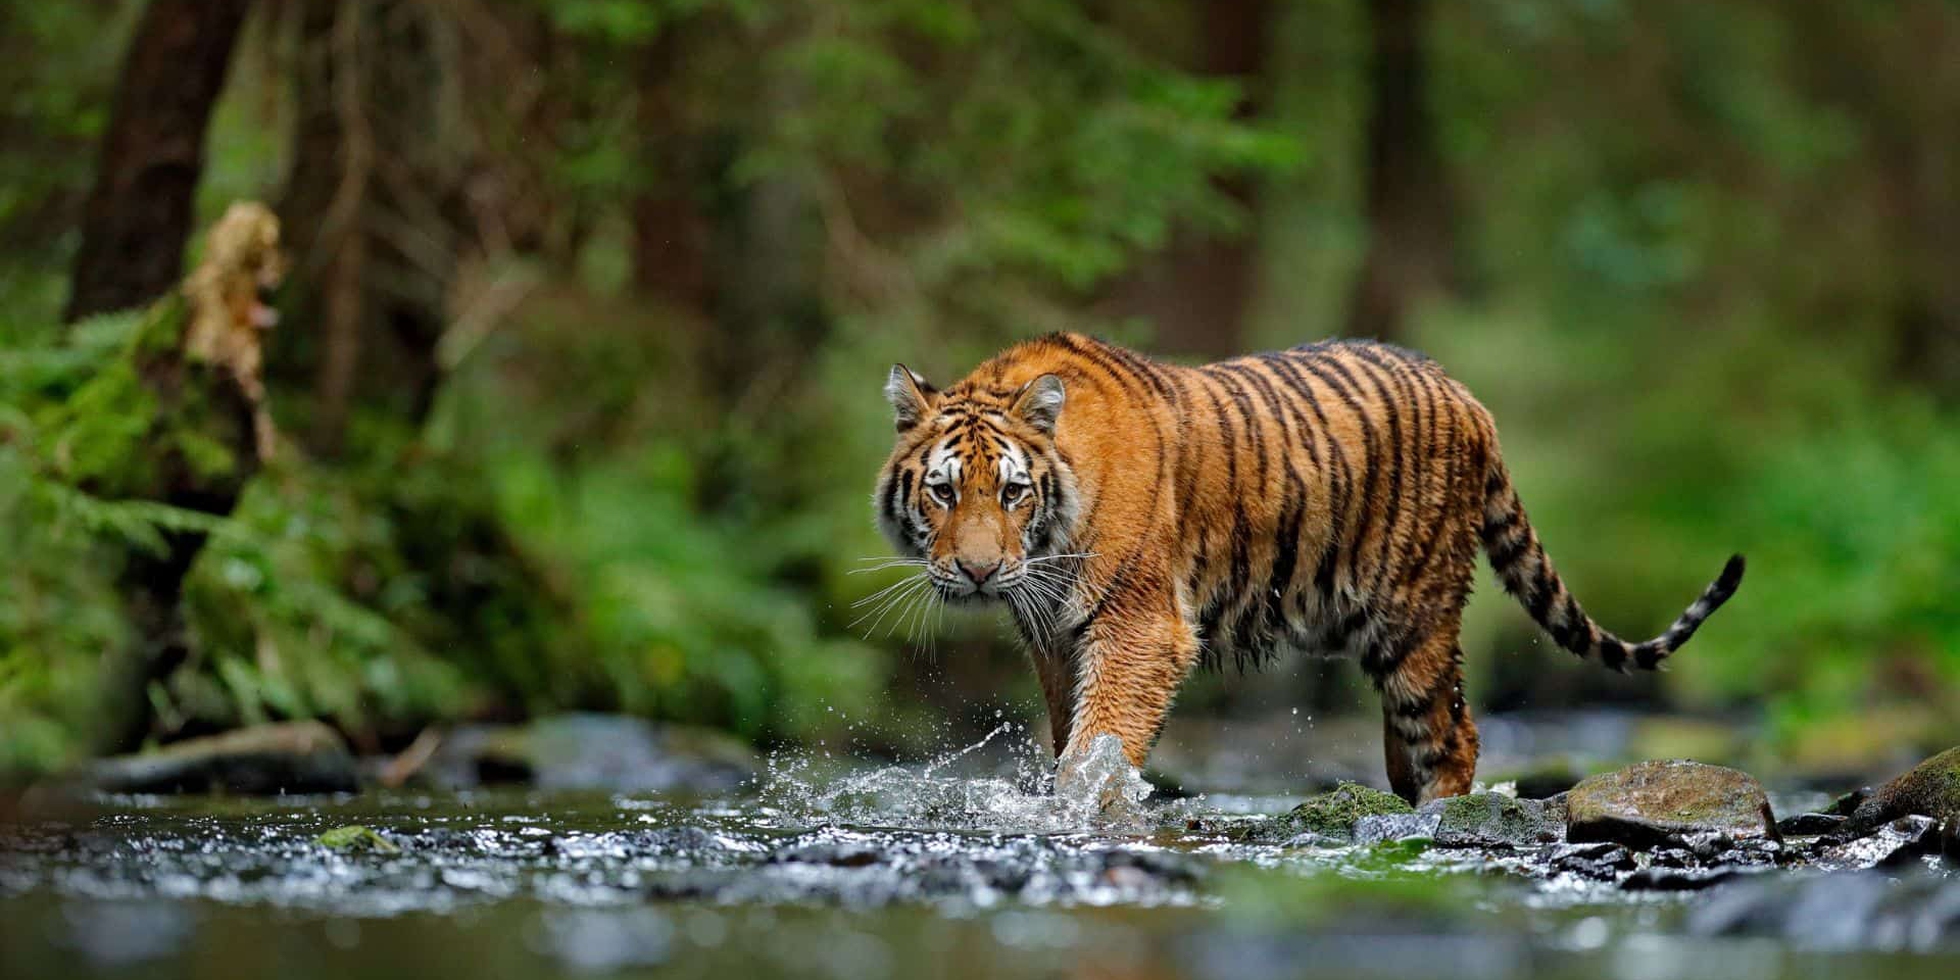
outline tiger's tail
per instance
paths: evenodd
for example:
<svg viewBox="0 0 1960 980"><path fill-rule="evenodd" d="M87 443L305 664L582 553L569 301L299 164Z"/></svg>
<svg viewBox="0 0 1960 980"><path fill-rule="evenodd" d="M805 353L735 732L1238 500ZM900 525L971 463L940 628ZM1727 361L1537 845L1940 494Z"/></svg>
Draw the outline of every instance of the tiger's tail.
<svg viewBox="0 0 1960 980"><path fill-rule="evenodd" d="M1558 645L1582 658L1596 658L1607 667L1625 673L1632 667L1652 671L1693 636L1697 629L1734 594L1745 572L1743 555L1731 556L1720 574L1663 634L1640 643L1630 643L1602 628L1587 615L1559 577L1526 516L1521 502L1502 461L1493 455L1486 481L1481 537L1485 553L1507 592L1515 598Z"/></svg>

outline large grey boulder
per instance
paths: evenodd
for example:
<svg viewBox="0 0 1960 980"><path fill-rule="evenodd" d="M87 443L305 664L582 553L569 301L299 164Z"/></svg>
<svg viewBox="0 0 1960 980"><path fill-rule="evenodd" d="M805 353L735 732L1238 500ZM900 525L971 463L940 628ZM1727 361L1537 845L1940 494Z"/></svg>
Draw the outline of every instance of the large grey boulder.
<svg viewBox="0 0 1960 980"><path fill-rule="evenodd" d="M1640 849L1670 844L1687 835L1720 834L1734 841L1777 837L1774 817L1764 790L1754 777L1736 770L1686 760L1644 762L1582 781L1567 794L1567 838L1573 842L1612 841Z"/></svg>

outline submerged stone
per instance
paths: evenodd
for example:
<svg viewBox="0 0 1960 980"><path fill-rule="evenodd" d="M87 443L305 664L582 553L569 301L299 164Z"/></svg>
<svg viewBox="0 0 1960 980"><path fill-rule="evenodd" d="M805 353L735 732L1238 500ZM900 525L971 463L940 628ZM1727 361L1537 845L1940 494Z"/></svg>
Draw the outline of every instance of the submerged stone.
<svg viewBox="0 0 1960 980"><path fill-rule="evenodd" d="M331 850L388 853L398 852L400 848L372 829L361 825L348 825L331 829L322 833L315 838L316 843Z"/></svg>
<svg viewBox="0 0 1960 980"><path fill-rule="evenodd" d="M1434 836L1437 845L1445 847L1511 847L1554 842L1560 838L1562 827L1543 801L1517 799L1497 794L1484 793L1450 798L1441 801L1440 820Z"/></svg>
<svg viewBox="0 0 1960 980"><path fill-rule="evenodd" d="M114 793L160 793L219 792L246 795L310 794L356 791L358 784L355 761L339 733L315 720L246 727L218 735L184 740L151 752L99 760L83 773L82 782L87 788Z"/></svg>
<svg viewBox="0 0 1960 980"><path fill-rule="evenodd" d="M1753 777L1736 770L1694 762L1677 760L1645 762L1584 780L1567 794L1567 837L1574 842L1609 840L1642 849L1662 846L1691 834L1721 833L1736 841L1777 836L1774 819L1765 791Z"/></svg>
<svg viewBox="0 0 1960 980"><path fill-rule="evenodd" d="M1620 880L1620 887L1627 891L1697 891L1731 880L1744 872L1734 867L1719 866L1710 868L1673 868L1651 867L1638 870Z"/></svg>
<svg viewBox="0 0 1960 980"><path fill-rule="evenodd" d="M1571 873L1598 880L1613 880L1621 873L1635 869L1636 863L1632 853L1622 846L1608 842L1593 842L1578 844L1565 844L1552 849L1548 856L1550 866L1557 871Z"/></svg>
<svg viewBox="0 0 1960 980"><path fill-rule="evenodd" d="M1844 827L1848 818L1842 815L1819 812L1800 814L1778 821L1777 828L1779 834L1786 837L1799 836L1819 836L1833 833Z"/></svg>
<svg viewBox="0 0 1960 980"><path fill-rule="evenodd" d="M1875 790L1856 806L1851 818L1854 829L1871 828L1903 816L1918 814L1941 820L1960 820L1960 747L1954 747L1930 758Z"/></svg>

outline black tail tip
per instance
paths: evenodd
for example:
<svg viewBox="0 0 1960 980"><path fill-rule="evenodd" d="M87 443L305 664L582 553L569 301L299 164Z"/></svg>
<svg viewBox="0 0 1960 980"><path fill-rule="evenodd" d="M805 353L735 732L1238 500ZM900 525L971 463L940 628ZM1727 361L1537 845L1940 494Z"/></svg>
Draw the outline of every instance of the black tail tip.
<svg viewBox="0 0 1960 980"><path fill-rule="evenodd" d="M1729 558L1722 571L1710 589L1711 597L1718 602L1725 601L1735 592L1744 576L1746 565L1744 555L1737 553Z"/></svg>

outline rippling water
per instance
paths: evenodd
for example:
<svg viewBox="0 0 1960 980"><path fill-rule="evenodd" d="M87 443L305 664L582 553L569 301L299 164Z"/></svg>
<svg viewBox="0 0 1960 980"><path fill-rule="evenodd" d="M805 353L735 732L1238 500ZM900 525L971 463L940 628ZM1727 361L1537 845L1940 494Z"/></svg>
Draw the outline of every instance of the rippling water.
<svg viewBox="0 0 1960 980"><path fill-rule="evenodd" d="M868 766L812 755L781 755L752 789L723 799L496 793L260 801L124 798L72 809L0 833L0 976L463 976L486 978L631 973L710 977L1206 977L1376 976L1769 977L1791 972L1839 977L1954 977L1960 962L1960 890L1949 873L1773 874L1695 894L1623 893L1610 884L1552 872L1532 851L1497 856L1404 843L1365 848L1235 842L1232 827L1289 805L1283 798L1217 796L1157 802L1112 745L1058 790L1025 732L1004 725L981 742L915 765ZM354 823L374 828L399 850L337 854L314 842L321 831Z"/></svg>

